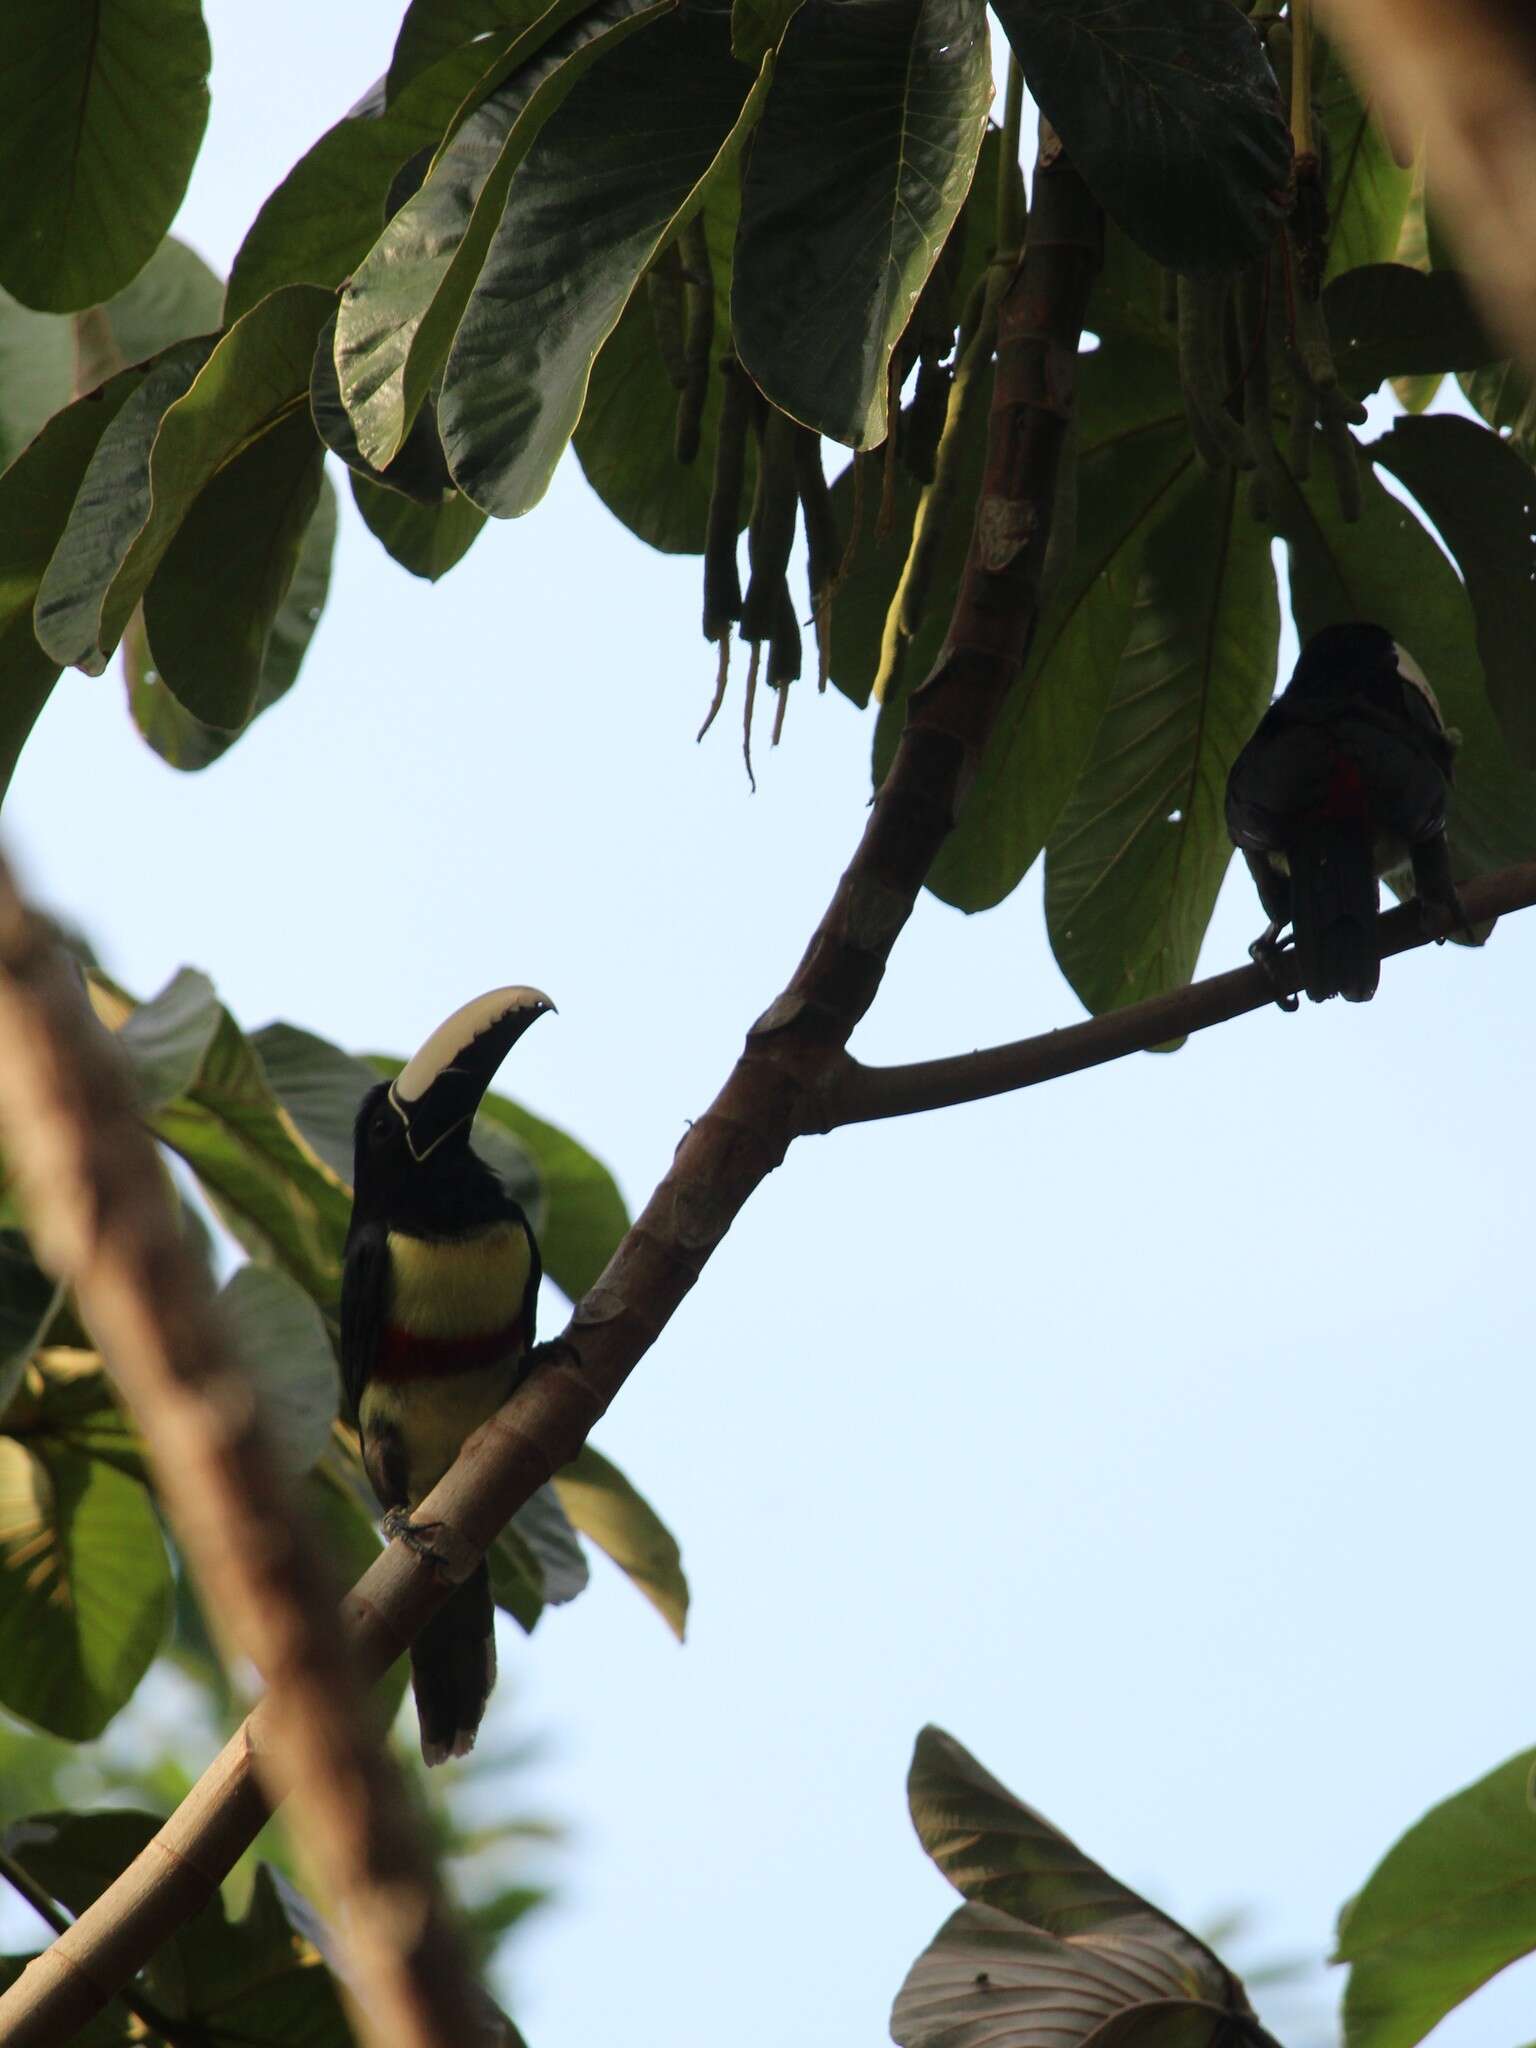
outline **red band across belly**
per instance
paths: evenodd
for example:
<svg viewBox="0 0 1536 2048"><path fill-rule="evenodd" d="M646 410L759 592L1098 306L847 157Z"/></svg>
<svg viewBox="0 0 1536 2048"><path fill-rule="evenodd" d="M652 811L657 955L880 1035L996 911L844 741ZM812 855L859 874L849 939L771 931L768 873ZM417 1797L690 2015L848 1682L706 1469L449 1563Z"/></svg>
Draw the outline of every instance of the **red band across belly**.
<svg viewBox="0 0 1536 2048"><path fill-rule="evenodd" d="M371 1377L382 1383L395 1383L446 1374L455 1374L515 1359L523 1350L520 1319L498 1329L462 1337L426 1336L395 1325L385 1325Z"/></svg>

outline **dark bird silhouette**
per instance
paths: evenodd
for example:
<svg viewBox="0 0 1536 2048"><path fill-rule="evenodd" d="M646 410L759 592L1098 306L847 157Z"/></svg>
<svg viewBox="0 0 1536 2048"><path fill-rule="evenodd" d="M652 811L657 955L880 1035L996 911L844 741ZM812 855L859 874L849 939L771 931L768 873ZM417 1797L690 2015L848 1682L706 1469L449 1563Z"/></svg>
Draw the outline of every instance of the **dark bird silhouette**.
<svg viewBox="0 0 1536 2048"><path fill-rule="evenodd" d="M410 1524L409 1515L453 1463L465 1439L507 1399L533 1342L541 1267L538 1247L524 1212L497 1175L470 1147L471 1124L482 1097L505 1054L531 1023L554 1006L537 989L499 988L463 1007L438 1028L395 1079L367 1092L355 1124L354 1206L343 1262L341 1353L346 1398L358 1424L365 1470L385 1514L384 1530L430 1550L430 1529ZM430 1766L471 1749L495 1678L493 1599L484 1559L419 1634L410 1651L423 1757Z"/></svg>
<svg viewBox="0 0 1536 2048"><path fill-rule="evenodd" d="M1235 760L1227 786L1226 813L1230 836L1243 852L1270 923L1250 951L1260 965L1273 966L1285 925L1292 925L1302 984L1311 1000L1369 1001L1379 984L1378 877L1409 863L1426 928L1439 934L1464 921L1451 874L1445 831L1455 746L1426 677L1385 629L1373 623L1328 626L1306 642L1290 681Z"/></svg>

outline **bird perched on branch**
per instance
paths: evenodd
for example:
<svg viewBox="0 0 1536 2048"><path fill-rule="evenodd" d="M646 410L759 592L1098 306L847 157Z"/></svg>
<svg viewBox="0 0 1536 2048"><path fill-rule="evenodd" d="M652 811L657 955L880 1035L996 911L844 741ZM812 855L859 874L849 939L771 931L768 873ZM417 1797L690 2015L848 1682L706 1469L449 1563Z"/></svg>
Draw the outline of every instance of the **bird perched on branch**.
<svg viewBox="0 0 1536 2048"><path fill-rule="evenodd" d="M469 1143L473 1117L500 1063L523 1032L554 1005L536 989L509 986L459 1008L435 1031L395 1079L367 1092L355 1124L354 1206L344 1256L341 1311L341 1355L345 1394L358 1423L364 1466L382 1508L385 1532L430 1551L430 1527L409 1523L409 1515L448 1469L466 1438L509 1397L533 1344L541 1263L537 1244L523 1209ZM484 1559L418 1635L410 1651L423 1757L430 1766L471 1749L495 1678L493 1600Z"/></svg>
<svg viewBox="0 0 1536 2048"><path fill-rule="evenodd" d="M1428 681L1409 655L1378 624L1356 623L1326 627L1306 642L1287 688L1267 712L1231 767L1225 813L1232 841L1242 850L1271 923L1250 949L1255 962L1272 969L1286 924L1292 924L1302 983L1313 1002L1342 994L1347 1001L1369 1001L1379 983L1378 877L1410 862L1425 928L1440 935L1463 920L1451 873L1445 831L1456 737L1447 731Z"/></svg>

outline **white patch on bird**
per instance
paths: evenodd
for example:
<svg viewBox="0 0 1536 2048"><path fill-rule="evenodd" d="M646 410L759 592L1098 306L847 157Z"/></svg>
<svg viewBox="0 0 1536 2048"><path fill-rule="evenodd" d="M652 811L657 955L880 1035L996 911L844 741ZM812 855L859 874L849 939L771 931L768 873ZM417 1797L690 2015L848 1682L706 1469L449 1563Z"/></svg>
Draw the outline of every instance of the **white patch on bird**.
<svg viewBox="0 0 1536 2048"><path fill-rule="evenodd" d="M493 990L460 1007L433 1031L395 1079L390 1093L402 1104L417 1101L433 1083L474 1040L513 1011L542 1012L556 1007L543 992L528 986L511 986Z"/></svg>
<svg viewBox="0 0 1536 2048"><path fill-rule="evenodd" d="M1444 718L1433 689L1423 671L1401 643L1393 642L1399 674L1422 694L1432 709L1437 724L1444 728Z"/></svg>

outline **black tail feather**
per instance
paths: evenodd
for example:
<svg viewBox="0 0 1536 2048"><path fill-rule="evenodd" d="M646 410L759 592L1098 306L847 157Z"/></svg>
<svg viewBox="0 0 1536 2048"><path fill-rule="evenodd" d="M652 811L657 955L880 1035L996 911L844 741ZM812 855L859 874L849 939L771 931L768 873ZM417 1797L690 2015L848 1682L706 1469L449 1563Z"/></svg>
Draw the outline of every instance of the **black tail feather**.
<svg viewBox="0 0 1536 2048"><path fill-rule="evenodd" d="M1357 834L1334 829L1313 834L1290 852L1293 928L1304 987L1311 1000L1319 1003L1339 993L1352 1002L1369 1001L1378 989L1380 966L1376 924L1380 898L1369 845Z"/></svg>
<svg viewBox="0 0 1536 2048"><path fill-rule="evenodd" d="M488 1568L483 1560L474 1574L459 1587L417 1637L411 1649L412 1682L418 1713L422 1754L428 1766L466 1754L473 1745L495 1677L494 1610Z"/></svg>

